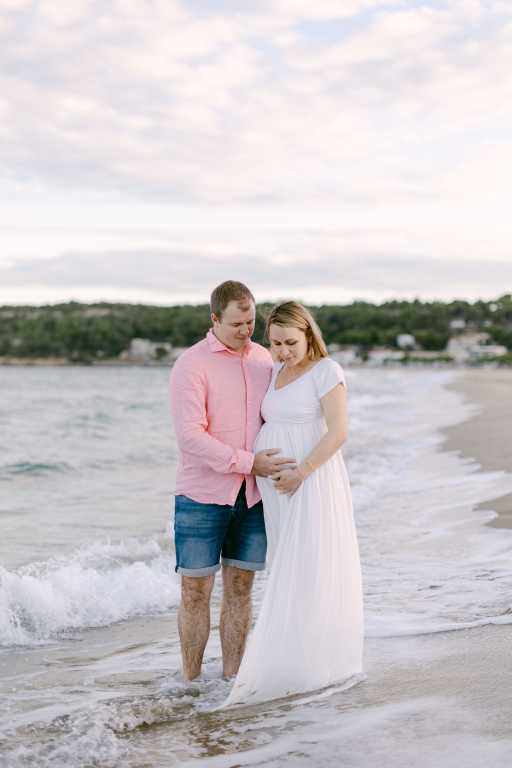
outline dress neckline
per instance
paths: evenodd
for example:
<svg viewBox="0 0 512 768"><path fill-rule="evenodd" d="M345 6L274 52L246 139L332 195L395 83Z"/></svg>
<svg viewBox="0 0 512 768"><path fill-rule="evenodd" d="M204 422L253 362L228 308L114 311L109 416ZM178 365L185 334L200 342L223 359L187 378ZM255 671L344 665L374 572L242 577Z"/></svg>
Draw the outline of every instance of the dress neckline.
<svg viewBox="0 0 512 768"><path fill-rule="evenodd" d="M306 376L320 364L323 358L322 358L308 369L300 376L286 384L278 388L276 386L277 379L280 373L283 369L285 364L283 363L281 367L277 372L274 381L274 385L273 387L275 392L277 392L288 387L304 378Z"/></svg>

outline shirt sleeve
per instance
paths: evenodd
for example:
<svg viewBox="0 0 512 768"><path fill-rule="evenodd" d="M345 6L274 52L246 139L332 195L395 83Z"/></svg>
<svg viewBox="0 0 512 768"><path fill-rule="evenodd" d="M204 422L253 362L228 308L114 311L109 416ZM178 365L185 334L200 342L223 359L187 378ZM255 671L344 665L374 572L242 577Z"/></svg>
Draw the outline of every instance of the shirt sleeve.
<svg viewBox="0 0 512 768"><path fill-rule="evenodd" d="M213 470L222 474L237 473L247 475L251 473L254 461L254 454L248 451L233 448L207 433L208 422L206 408L206 382L203 372L194 369L190 362L178 360L173 366L170 379L171 412L174 424L178 446L180 450L194 455Z"/></svg>
<svg viewBox="0 0 512 768"><path fill-rule="evenodd" d="M319 399L320 399L340 383L346 387L346 381L344 372L341 366L335 361L329 358L323 358L315 367L313 372L316 391Z"/></svg>

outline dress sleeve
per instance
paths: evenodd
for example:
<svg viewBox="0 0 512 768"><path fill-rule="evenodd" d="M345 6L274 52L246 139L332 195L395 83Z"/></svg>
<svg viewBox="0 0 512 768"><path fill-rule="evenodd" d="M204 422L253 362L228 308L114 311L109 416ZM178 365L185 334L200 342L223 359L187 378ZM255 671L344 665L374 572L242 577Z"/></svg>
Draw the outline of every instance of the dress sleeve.
<svg viewBox="0 0 512 768"><path fill-rule="evenodd" d="M341 366L335 361L329 358L325 358L316 364L313 375L316 390L319 400L337 385L341 384L346 387L345 375Z"/></svg>

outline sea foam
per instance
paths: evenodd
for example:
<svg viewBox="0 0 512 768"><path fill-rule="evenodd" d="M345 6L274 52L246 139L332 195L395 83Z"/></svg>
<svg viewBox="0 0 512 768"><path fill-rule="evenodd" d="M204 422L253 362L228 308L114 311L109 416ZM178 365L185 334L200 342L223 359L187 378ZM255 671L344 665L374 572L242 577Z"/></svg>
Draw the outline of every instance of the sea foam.
<svg viewBox="0 0 512 768"><path fill-rule="evenodd" d="M12 571L0 567L0 644L9 646L41 644L73 631L105 625L135 616L165 611L178 604L179 595L179 581L173 570L174 559L169 550L164 549L163 543L156 539L139 540L130 539L119 543L99 542L66 556L28 565Z"/></svg>

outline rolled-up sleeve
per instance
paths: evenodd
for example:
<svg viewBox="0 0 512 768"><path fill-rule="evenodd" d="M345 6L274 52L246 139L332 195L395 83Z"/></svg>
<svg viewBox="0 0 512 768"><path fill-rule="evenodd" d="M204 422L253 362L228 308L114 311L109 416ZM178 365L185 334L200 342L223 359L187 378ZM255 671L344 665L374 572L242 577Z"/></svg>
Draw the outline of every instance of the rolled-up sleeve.
<svg viewBox="0 0 512 768"><path fill-rule="evenodd" d="M236 449L222 442L208 433L208 422L206 405L207 393L205 376L194 368L186 359L178 359L171 372L170 383L171 413L173 418L178 446L182 454L190 454L198 458L206 465L216 472L223 474L236 473L247 475L251 473L254 461L254 453L241 449Z"/></svg>

